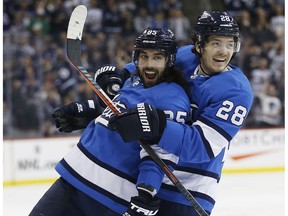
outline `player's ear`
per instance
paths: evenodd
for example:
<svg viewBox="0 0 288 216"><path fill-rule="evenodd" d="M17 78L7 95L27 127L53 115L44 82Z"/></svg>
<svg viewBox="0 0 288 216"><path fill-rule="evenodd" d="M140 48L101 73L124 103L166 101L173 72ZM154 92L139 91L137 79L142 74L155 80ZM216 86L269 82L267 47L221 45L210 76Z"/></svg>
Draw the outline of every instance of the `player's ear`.
<svg viewBox="0 0 288 216"><path fill-rule="evenodd" d="M201 51L200 47L201 47L199 43L198 42L195 44L195 48L198 53L202 52Z"/></svg>

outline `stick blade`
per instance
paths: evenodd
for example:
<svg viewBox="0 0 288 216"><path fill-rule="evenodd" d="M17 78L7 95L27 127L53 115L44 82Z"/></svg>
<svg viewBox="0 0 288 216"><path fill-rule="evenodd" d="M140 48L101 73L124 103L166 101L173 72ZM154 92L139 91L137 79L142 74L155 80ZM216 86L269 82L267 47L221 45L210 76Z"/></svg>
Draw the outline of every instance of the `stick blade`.
<svg viewBox="0 0 288 216"><path fill-rule="evenodd" d="M70 18L67 31L67 38L70 39L77 39L81 40L82 38L83 30L85 22L87 15L87 10L86 6L82 5L78 5L73 11Z"/></svg>

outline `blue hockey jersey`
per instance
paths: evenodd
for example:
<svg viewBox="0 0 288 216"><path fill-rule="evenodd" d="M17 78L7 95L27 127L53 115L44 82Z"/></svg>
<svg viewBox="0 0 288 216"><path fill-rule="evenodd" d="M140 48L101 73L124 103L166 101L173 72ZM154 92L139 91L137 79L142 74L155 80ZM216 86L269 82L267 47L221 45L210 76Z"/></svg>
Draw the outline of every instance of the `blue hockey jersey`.
<svg viewBox="0 0 288 216"><path fill-rule="evenodd" d="M137 195L136 184L143 183L153 186L158 191L162 183L164 175L154 162L145 158L147 155L137 142L125 143L117 132L109 129L106 127L109 119L114 113L107 107L98 118L90 123L83 133L78 144L57 164L56 169L63 178L75 187L116 212L120 214L124 213L128 206L131 197ZM155 86L145 89L139 79L134 80L128 79L119 93L113 100L118 109L122 112L128 108L133 107L142 102L150 104L165 111L168 115L170 119L176 119L180 122L186 122L190 116L190 102L182 87L174 83L161 83ZM163 150L156 144L153 148L160 158L167 160L175 164L179 161L178 157Z"/></svg>
<svg viewBox="0 0 288 216"><path fill-rule="evenodd" d="M232 65L227 66L229 70L212 76L203 76L199 74L199 58L192 51L193 45L188 45L179 48L176 57L176 66L185 73L185 78L190 82L192 95L191 102L193 125L184 125L169 121L158 145L161 148L169 152L178 156L180 161L174 171L175 175L179 180L192 194L205 210L211 212L214 206L217 194L218 183L221 177L222 168L225 160L225 154L229 148L230 142L243 125L252 105L253 97L252 89L248 80L240 69ZM190 205L188 201L177 190L168 178L164 177L162 188L157 195L163 199L180 203ZM136 69L130 63L124 67L131 72Z"/></svg>

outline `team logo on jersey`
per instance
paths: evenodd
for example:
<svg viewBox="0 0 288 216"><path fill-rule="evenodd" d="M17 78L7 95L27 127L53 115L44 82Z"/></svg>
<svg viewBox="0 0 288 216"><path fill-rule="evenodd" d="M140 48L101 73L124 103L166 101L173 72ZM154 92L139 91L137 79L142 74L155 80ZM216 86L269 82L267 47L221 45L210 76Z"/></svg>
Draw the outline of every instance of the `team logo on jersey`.
<svg viewBox="0 0 288 216"><path fill-rule="evenodd" d="M103 112L101 116L102 116L102 118L108 119L113 115L115 115L113 111L108 107L106 107L106 108ZM125 111L126 110L126 106L122 103L120 102L122 101L116 101L118 102L113 102L116 107L120 112L121 113Z"/></svg>
<svg viewBox="0 0 288 216"><path fill-rule="evenodd" d="M138 80L134 82L133 85L135 87L140 85L141 84L140 80Z"/></svg>
<svg viewBox="0 0 288 216"><path fill-rule="evenodd" d="M116 114L108 107L107 106L100 116L98 116L95 120L95 124L99 123L103 125L108 127L109 123L109 119L114 115ZM126 110L126 106L122 103L120 102L122 101L117 101L116 103L115 101L113 102L115 106L120 113L124 112Z"/></svg>

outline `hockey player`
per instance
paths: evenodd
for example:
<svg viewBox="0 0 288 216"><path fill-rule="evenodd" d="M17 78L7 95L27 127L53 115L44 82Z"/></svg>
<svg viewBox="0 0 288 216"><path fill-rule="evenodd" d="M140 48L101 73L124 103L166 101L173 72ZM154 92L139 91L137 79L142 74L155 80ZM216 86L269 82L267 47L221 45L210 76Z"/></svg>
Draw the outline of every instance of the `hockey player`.
<svg viewBox="0 0 288 216"><path fill-rule="evenodd" d="M154 197L159 191L163 180L164 174L159 168L140 147L135 140L127 143L124 135L123 140L116 129L119 123L108 124L113 112L107 107L100 116L100 104L96 101L89 101L85 103L68 105L63 109L55 110L54 117L60 130L68 132L83 127L80 125L87 125L87 119L97 118L89 123L82 135L78 144L57 164L56 169L61 176L44 195L32 210L30 216L51 215L76 216L111 216L122 215L132 216L155 215L159 208L159 198ZM130 79L129 78L113 100L119 111L126 113L135 113L134 106L141 115L137 122L142 125L141 131L150 135L142 138L148 143L154 145L165 127L166 122L173 120L183 123L189 121L190 105L188 96L189 86L183 77L183 73L173 67L176 53L176 44L173 32L166 29L148 28L136 39L133 60L137 69ZM157 155L172 166L179 162L178 157L167 152L155 145L153 147ZM156 127L151 122L163 122L162 128ZM103 67L97 75L106 71L109 67ZM69 112L78 114L67 118ZM81 118L83 113L87 113L86 119ZM137 136L140 131L133 131ZM150 139L151 133L156 136ZM166 113L170 120L166 121ZM133 125L128 129L133 130ZM133 124L135 119L133 114ZM111 68L114 72L115 68Z"/></svg>
<svg viewBox="0 0 288 216"><path fill-rule="evenodd" d="M178 156L180 161L175 170L175 174L186 188L192 193L206 211L212 212L216 199L216 192L221 176L222 169L225 159L225 155L230 147L230 142L243 125L250 110L253 99L253 93L249 82L241 70L229 63L234 55L240 50L240 39L239 28L234 18L225 12L212 12L204 11L201 16L197 19L194 29L194 34L192 38L194 45L189 45L179 48L176 57L176 66L185 73L185 77L191 84L192 125L182 125L175 122L167 121L164 132L163 132L157 146L163 149ZM171 212L175 206L171 203L179 203L178 208L179 214L175 212L175 215L189 215L194 216L198 215L188 208L189 204L181 194L175 190L169 179L164 178L163 189L156 195L162 199L159 214L161 215L162 211ZM127 140L140 139L143 137L142 133L137 134L130 134L129 125L140 129L140 125L131 119L134 114L135 118L139 113L130 113L129 118L124 115L116 118L121 136L126 137ZM154 123L155 127L163 127L163 122ZM127 65L126 68L133 72L131 65Z"/></svg>
<svg viewBox="0 0 288 216"><path fill-rule="evenodd" d="M222 169L225 159L225 155L230 148L230 142L244 124L251 107L253 99L253 93L249 81L240 69L230 64L231 59L240 50L240 37L239 28L234 18L225 12L212 12L204 11L198 18L194 27L193 45L184 46L178 49L175 65L184 72L187 80L191 85L191 103L193 124L189 126L170 121L166 123L164 131L158 143L159 147L178 156L180 161L174 172L180 181L192 194L207 212L211 213L216 201L217 190L221 175ZM158 215L199 216L183 197L165 176L164 182L157 196L162 199ZM115 119L120 135L128 140L138 139L142 138L141 128L137 120L138 112L131 112ZM104 80L103 88L107 89L115 83L115 76L121 80L122 74L111 72L107 72L98 77L98 83ZM135 69L134 65L128 64L124 68L132 73ZM163 122L153 122L155 127L163 128ZM132 126L139 129L140 133L136 134L130 130ZM112 91L106 91L112 95L117 93ZM135 116L135 122L132 121Z"/></svg>
<svg viewBox="0 0 288 216"><path fill-rule="evenodd" d="M193 108L192 117L194 123L190 126L167 121L162 135L157 145L168 152L176 154L181 159L175 170L175 174L183 185L190 191L207 212L212 212L216 199L217 189L220 179L226 153L230 147L230 142L244 124L251 107L253 99L253 93L249 82L241 70L229 63L233 56L240 50L240 37L239 28L233 17L225 12L211 12L205 11L198 18L194 27L193 45L184 46L178 49L176 57L176 66L184 71L186 79L191 83L191 107ZM177 215L181 216L188 215L194 216L198 215L183 196L178 192L168 179L164 178L164 182L156 196L162 199L158 215ZM121 136L128 140L142 138L141 128L136 118L133 124L133 116L137 118L138 112L131 112L113 120L118 122L117 126ZM122 75L112 72L103 73L98 78L98 84L104 79L107 89L115 83L115 77L121 79ZM139 129L140 133L136 134L129 131L132 126ZM135 70L134 66L130 64L124 67L131 72ZM163 122L153 122L155 127L163 127ZM112 90L106 93L115 94ZM73 116L74 112L69 114Z"/></svg>

